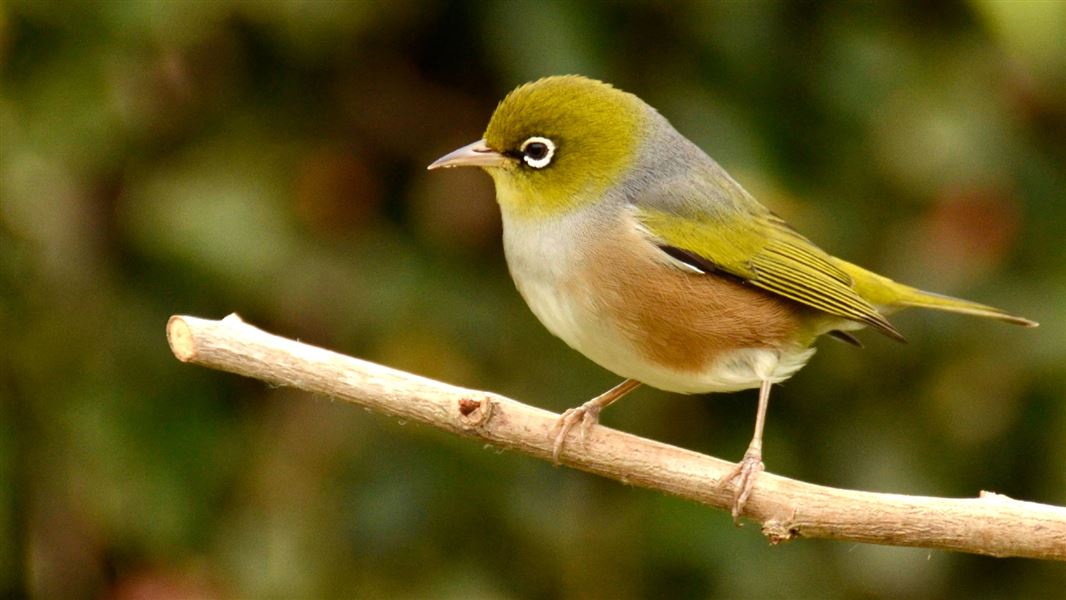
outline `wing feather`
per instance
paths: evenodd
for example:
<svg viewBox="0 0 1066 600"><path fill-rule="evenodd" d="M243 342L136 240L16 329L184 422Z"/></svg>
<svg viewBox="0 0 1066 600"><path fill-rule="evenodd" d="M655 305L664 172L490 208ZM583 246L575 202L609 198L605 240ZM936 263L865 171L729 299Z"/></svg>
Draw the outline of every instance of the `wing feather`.
<svg viewBox="0 0 1066 600"><path fill-rule="evenodd" d="M676 213L654 208L646 202L637 207L637 218L642 227L663 250L676 256L681 253L693 256L720 271L734 275L760 288L836 316L868 325L895 339L903 341L903 336L865 299L854 288L852 278L832 261L831 257L768 210L751 200L750 212L730 218L711 211L699 212L699 202L686 202L684 212Z"/></svg>

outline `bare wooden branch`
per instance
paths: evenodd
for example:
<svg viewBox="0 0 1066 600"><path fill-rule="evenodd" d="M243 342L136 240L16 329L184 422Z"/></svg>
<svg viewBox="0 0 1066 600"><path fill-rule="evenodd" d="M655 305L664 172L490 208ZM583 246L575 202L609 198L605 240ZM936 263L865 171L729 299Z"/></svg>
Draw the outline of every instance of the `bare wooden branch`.
<svg viewBox="0 0 1066 600"><path fill-rule="evenodd" d="M173 353L181 360L349 401L384 413L426 423L442 429L550 461L553 447L549 432L559 415L489 392L461 388L272 335L245 323L233 314L220 322L185 316L172 316L166 330ZM864 492L823 487L766 473L760 476L743 515L762 524L762 531L774 544L802 537L943 549L998 556L1018 556L1066 561L1066 508L1015 500L998 494L982 492L979 498L955 499ZM568 443L561 456L561 463L629 484L653 489L728 511L732 500L730 489L718 490L715 484L732 468L732 463L596 425L584 444Z"/></svg>

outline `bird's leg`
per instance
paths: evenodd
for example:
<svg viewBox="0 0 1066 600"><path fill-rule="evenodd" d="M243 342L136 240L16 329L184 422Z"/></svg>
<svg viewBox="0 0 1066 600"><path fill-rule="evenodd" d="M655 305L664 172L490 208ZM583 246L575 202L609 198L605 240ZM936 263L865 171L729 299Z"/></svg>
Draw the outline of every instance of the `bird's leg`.
<svg viewBox="0 0 1066 600"><path fill-rule="evenodd" d="M735 523L739 523L739 517L753 489L756 478L765 469L762 460L762 441L769 396L772 383L769 379L763 380L760 391L754 434L749 446L742 459L728 474L719 481L718 487L723 487L731 482L735 482L734 499L731 512Z"/></svg>
<svg viewBox="0 0 1066 600"><path fill-rule="evenodd" d="M552 457L555 463L559 464L559 456L566 438L573 427L580 423L580 440L583 445L591 427L598 423L599 415L602 410L640 385L640 382L632 379L626 379L615 387L577 407L566 410L560 417L551 431L554 440Z"/></svg>

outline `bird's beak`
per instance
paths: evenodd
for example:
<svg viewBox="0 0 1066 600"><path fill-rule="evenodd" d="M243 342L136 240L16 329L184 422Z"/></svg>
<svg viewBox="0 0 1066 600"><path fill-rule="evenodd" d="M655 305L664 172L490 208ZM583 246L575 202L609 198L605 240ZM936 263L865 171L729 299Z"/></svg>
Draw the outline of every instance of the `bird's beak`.
<svg viewBox="0 0 1066 600"><path fill-rule="evenodd" d="M495 151L488 147L486 142L482 139L458 149L441 157L428 166L427 170L465 166L490 167L502 166L513 160Z"/></svg>

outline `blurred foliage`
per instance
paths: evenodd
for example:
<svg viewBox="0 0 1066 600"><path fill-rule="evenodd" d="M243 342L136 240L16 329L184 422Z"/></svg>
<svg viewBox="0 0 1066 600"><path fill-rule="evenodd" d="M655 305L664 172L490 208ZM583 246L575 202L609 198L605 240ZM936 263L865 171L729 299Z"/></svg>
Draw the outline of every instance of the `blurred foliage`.
<svg viewBox="0 0 1066 600"><path fill-rule="evenodd" d="M547 74L578 72L610 81L654 105L760 198L829 250L909 283L1009 308L1044 325L1034 330L917 311L893 319L911 340L905 347L866 333L864 351L825 341L813 363L774 395L767 432L766 458L772 471L827 485L927 495L973 496L981 489L1062 505L1066 496L1066 2L807 3L763 2L527 2L83 1L11 0L0 3L0 396L0 593L6 597L634 597L1047 597L1066 587L1063 568L1031 561L814 541L770 547L752 526L735 529L726 514L515 455L316 397L181 364L167 350L163 328L171 313L221 317L233 311L268 330L455 383L491 389L558 411L577 404L617 381L543 331L514 291L502 259L499 222L489 179L479 172L425 173L430 160L479 136L496 102L514 85ZM730 459L742 455L754 418L753 392L694 399L642 389L605 415L608 425Z"/></svg>

